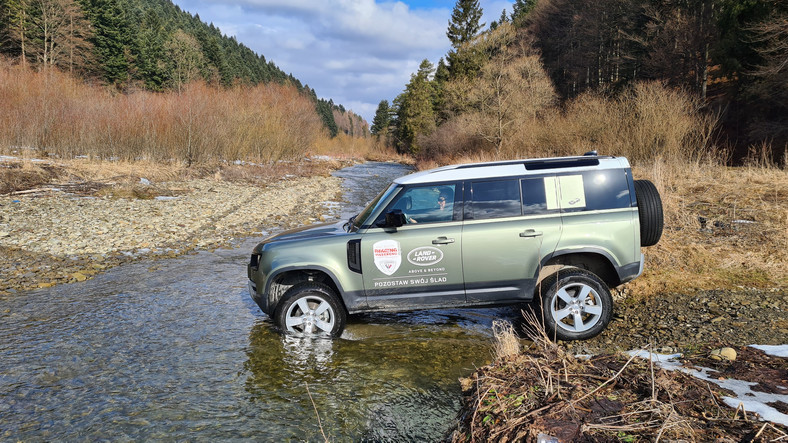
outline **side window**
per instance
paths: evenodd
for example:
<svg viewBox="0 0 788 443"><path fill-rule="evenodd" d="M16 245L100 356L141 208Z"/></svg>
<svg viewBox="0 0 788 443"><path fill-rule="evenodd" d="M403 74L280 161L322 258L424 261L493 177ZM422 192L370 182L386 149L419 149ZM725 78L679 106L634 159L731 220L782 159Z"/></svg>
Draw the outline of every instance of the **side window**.
<svg viewBox="0 0 788 443"><path fill-rule="evenodd" d="M562 211L567 212L627 208L631 204L627 180L624 170L617 169L615 170L587 171L577 174L570 174L557 177L560 188L560 204Z"/></svg>
<svg viewBox="0 0 788 443"><path fill-rule="evenodd" d="M397 196L379 218L378 222L382 222L385 218L385 213L394 210L401 210L405 215L407 224L430 223L452 221L455 198L455 184L415 186L406 189Z"/></svg>
<svg viewBox="0 0 788 443"><path fill-rule="evenodd" d="M556 200L554 179L553 175L548 177L542 177L521 179L523 215L534 215L545 214L558 211L558 205Z"/></svg>
<svg viewBox="0 0 788 443"><path fill-rule="evenodd" d="M520 187L517 179L504 180L481 182L473 182L471 185L471 209L470 213L473 219L487 219L522 215L522 210L520 194Z"/></svg>

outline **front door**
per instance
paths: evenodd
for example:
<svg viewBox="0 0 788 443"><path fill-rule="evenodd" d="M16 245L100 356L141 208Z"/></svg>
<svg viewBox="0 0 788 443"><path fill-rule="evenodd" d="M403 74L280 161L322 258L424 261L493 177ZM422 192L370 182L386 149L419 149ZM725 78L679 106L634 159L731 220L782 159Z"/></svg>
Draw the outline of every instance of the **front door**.
<svg viewBox="0 0 788 443"><path fill-rule="evenodd" d="M406 188L396 197L385 211L398 208L405 214L406 224L398 228L388 228L372 227L363 234L361 245L363 278L369 309L399 310L457 306L465 304L462 264L462 223L454 210L454 185L426 185Z"/></svg>

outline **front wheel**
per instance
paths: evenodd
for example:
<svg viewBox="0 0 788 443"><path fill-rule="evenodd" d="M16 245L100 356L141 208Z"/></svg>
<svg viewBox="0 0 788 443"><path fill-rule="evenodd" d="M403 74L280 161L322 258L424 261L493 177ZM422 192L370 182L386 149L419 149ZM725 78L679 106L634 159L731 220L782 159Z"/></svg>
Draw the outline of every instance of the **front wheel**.
<svg viewBox="0 0 788 443"><path fill-rule="evenodd" d="M274 319L278 327L284 331L298 335L327 335L333 337L338 337L344 329L346 322L346 314L336 295L328 286L318 283L307 282L293 286L283 295L274 313Z"/></svg>
<svg viewBox="0 0 788 443"><path fill-rule="evenodd" d="M546 332L552 338L568 341L573 340L583 340L591 338L602 332L611 320L613 300L607 285L593 273L577 268L568 268L560 271L544 280L541 287L541 304Z"/></svg>

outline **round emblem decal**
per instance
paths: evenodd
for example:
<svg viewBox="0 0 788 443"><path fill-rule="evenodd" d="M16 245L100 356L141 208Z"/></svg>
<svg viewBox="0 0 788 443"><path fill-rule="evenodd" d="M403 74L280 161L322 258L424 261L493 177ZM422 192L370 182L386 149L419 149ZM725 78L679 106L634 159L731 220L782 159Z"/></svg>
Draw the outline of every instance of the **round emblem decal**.
<svg viewBox="0 0 788 443"><path fill-rule="evenodd" d="M407 257L408 261L413 264L419 266L428 266L433 265L441 261L443 257L443 253L440 249L433 247L421 247L411 250Z"/></svg>

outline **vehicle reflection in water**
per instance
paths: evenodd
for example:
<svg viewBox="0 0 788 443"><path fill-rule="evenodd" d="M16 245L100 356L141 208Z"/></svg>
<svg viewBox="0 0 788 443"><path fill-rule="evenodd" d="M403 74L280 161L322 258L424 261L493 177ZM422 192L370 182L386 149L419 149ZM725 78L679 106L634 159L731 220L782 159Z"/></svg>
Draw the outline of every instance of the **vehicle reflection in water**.
<svg viewBox="0 0 788 443"><path fill-rule="evenodd" d="M490 326L493 319L516 315L514 310L502 308L458 312L426 311L398 314L374 314L352 317L341 339L308 338L277 335L268 319L256 322L250 333L245 369L248 373L246 387L250 400L271 425L277 439L321 434L315 409L326 434L344 439L438 439L450 429L459 407L459 377L466 376L476 367L492 359ZM292 427L297 415L300 429Z"/></svg>

